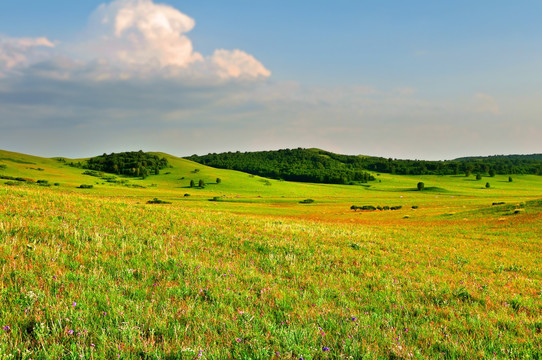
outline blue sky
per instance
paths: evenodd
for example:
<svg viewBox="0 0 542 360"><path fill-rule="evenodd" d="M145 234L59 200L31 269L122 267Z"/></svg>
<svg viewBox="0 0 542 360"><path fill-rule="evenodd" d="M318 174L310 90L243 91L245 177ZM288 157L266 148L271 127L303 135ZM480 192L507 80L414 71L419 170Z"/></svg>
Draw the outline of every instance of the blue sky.
<svg viewBox="0 0 542 360"><path fill-rule="evenodd" d="M542 81L542 27L539 20L542 3L530 1L294 1L182 1L120 0L104 3L97 1L40 1L21 0L0 2L0 148L49 156L88 156L105 152L141 149L163 151L178 155L239 150L243 151L299 147L318 147L337 152L409 158L440 159L469 155L542 152L539 140L542 136ZM153 14L174 27L149 29L146 14ZM127 12L132 16L122 29L114 26Z"/></svg>

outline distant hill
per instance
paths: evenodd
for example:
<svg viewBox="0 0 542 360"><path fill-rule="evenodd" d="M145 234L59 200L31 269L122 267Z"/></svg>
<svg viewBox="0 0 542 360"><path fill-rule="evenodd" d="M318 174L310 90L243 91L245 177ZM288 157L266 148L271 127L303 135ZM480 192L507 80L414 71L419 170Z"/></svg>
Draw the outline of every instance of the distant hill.
<svg viewBox="0 0 542 360"><path fill-rule="evenodd" d="M461 157L454 160L461 161L469 161L486 160L495 161L508 160L527 160L542 161L542 154L528 154L524 155L516 154L510 155L501 155L483 156L479 156Z"/></svg>
<svg viewBox="0 0 542 360"><path fill-rule="evenodd" d="M242 153L238 152L232 153L210 154L203 156L194 155L186 158L188 159L212 167L242 171L251 174L269 178L291 181L338 184L358 183L364 183L375 180L373 176L364 170L354 162L332 153L317 149L299 149L287 149L275 151L248 152Z"/></svg>
<svg viewBox="0 0 542 360"><path fill-rule="evenodd" d="M365 171L403 175L444 175L479 174L491 176L495 174L542 174L542 155L517 155L463 158L445 161L406 160L355 155L341 155L318 149L308 149L298 148L273 151L215 153L202 156L194 155L186 158L208 166L225 169L231 169L271 178L295 181L302 181L326 183L347 183L353 181L369 181L375 179L370 175Z"/></svg>

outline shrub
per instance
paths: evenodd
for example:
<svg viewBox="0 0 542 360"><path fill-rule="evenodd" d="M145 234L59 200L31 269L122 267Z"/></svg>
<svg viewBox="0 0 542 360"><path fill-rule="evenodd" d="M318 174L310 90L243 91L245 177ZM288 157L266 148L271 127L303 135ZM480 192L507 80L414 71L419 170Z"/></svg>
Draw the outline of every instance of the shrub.
<svg viewBox="0 0 542 360"><path fill-rule="evenodd" d="M481 180L482 179L482 175L481 174L477 174L476 176L476 180Z"/></svg>
<svg viewBox="0 0 542 360"><path fill-rule="evenodd" d="M513 178L511 176L508 178L508 182L513 182Z"/></svg>
<svg viewBox="0 0 542 360"><path fill-rule="evenodd" d="M200 179L198 183L198 187L203 188L205 187L205 183L204 180Z"/></svg>
<svg viewBox="0 0 542 360"><path fill-rule="evenodd" d="M219 201L222 199L220 197L216 196L211 199L208 200L211 201L216 201L214 202Z"/></svg>
<svg viewBox="0 0 542 360"><path fill-rule="evenodd" d="M308 204L316 202L312 199L306 199L299 202L302 204Z"/></svg>
<svg viewBox="0 0 542 360"><path fill-rule="evenodd" d="M493 202L492 205L494 206L499 205L503 205L506 203L504 202Z"/></svg>
<svg viewBox="0 0 542 360"><path fill-rule="evenodd" d="M84 189L92 189L93 187L93 185L83 184L82 184L77 188Z"/></svg>
<svg viewBox="0 0 542 360"><path fill-rule="evenodd" d="M485 186L486 188L490 188L490 184L488 181Z"/></svg>
<svg viewBox="0 0 542 360"><path fill-rule="evenodd" d="M186 194L185 192L184 197L188 197L191 195L187 193Z"/></svg>
<svg viewBox="0 0 542 360"><path fill-rule="evenodd" d="M390 210L399 210L403 207L401 206L394 206L390 207Z"/></svg>
<svg viewBox="0 0 542 360"><path fill-rule="evenodd" d="M221 179L219 178L217 178L216 181L217 184L220 184L221 183Z"/></svg>
<svg viewBox="0 0 542 360"><path fill-rule="evenodd" d="M410 208L415 209L417 209L420 208L416 205L414 205Z"/></svg>
<svg viewBox="0 0 542 360"><path fill-rule="evenodd" d="M190 186L191 188L195 187L195 184L194 180L191 180L190 182Z"/></svg>
<svg viewBox="0 0 542 360"><path fill-rule="evenodd" d="M423 191L425 186L423 182L418 182L417 186L417 190L419 191Z"/></svg>
<svg viewBox="0 0 542 360"><path fill-rule="evenodd" d="M152 200L147 201L147 204L170 204L171 202L164 201L157 198L155 198Z"/></svg>
<svg viewBox="0 0 542 360"><path fill-rule="evenodd" d="M350 209L356 211L360 208L359 207L355 205L352 205Z"/></svg>

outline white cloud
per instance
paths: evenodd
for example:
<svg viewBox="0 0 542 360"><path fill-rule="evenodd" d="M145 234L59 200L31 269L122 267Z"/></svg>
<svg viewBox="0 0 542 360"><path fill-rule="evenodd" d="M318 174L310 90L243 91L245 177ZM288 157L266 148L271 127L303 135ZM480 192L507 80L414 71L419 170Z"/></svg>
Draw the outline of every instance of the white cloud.
<svg viewBox="0 0 542 360"><path fill-rule="evenodd" d="M91 14L84 38L72 43L62 44L62 52L50 53L36 50L42 48L53 48L54 44L46 38L0 38L0 75L7 73L16 68L21 70L40 62L50 61L50 64L40 66L48 68L47 72L40 72L42 76L66 79L80 77L86 80L102 81L113 80L127 80L133 78L160 78L203 81L222 81L232 79L265 79L271 75L270 71L252 55L238 49L232 50L216 49L213 54L205 56L195 51L191 40L187 35L195 26L195 20L169 5L157 4L150 0L116 0L108 4L102 4ZM54 73L57 66L58 73Z"/></svg>
<svg viewBox="0 0 542 360"><path fill-rule="evenodd" d="M229 51L227 50L221 49L215 51L212 57L208 58L216 67L218 75L222 78L228 78L232 77L236 78L243 77L258 77L260 76L267 77L271 75L270 71L266 69L263 65L252 56L240 50Z"/></svg>
<svg viewBox="0 0 542 360"><path fill-rule="evenodd" d="M211 56L205 56L195 51L191 40L187 35L195 26L195 20L169 5L157 4L150 0L116 0L109 4L103 4L92 14L87 31L89 40L75 52L87 58L100 58L99 67L115 66L122 69L127 74L135 76L160 74L171 77L231 79L263 78L269 77L271 73L257 60L252 55L240 50L216 50ZM112 72L98 76L101 80L110 78Z"/></svg>
<svg viewBox="0 0 542 360"><path fill-rule="evenodd" d="M92 14L89 25L90 42L86 45L96 56L105 58L111 61L126 64L144 65L155 62L158 67L175 66L185 67L196 61L202 61L203 57L199 53L194 52L192 42L185 34L194 29L195 23L193 19L168 5L155 4L150 0L118 0L108 4L103 4Z"/></svg>

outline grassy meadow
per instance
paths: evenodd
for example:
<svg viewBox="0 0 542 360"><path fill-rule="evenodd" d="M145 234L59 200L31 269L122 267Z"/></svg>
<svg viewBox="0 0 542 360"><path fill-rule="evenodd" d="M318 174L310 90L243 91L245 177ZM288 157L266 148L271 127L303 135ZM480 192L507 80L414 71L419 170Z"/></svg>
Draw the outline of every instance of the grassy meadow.
<svg viewBox="0 0 542 360"><path fill-rule="evenodd" d="M474 176L401 176L374 174L377 180L363 185L306 184L264 179L235 171L215 169L165 154L171 167L145 179L126 178L124 183L109 183L59 161L0 151L0 176L33 179L34 183L0 179L0 359L458 359L542 359L542 177L531 175L495 176L476 181ZM351 205L403 206L395 211L352 211ZM203 178L206 188L190 188L189 183ZM414 191L419 180L425 182L425 191ZM165 204L146 204L155 198L169 202ZM94 185L92 189L79 189L82 184ZM314 203L302 204L303 199L313 199Z"/></svg>

